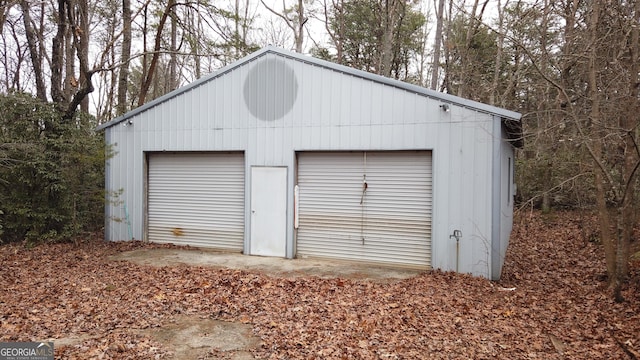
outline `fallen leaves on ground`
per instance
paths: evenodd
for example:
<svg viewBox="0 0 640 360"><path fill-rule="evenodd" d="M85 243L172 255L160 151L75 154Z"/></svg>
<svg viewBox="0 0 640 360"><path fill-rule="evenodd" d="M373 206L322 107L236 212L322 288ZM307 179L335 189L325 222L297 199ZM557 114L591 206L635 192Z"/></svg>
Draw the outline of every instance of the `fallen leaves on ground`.
<svg viewBox="0 0 640 360"><path fill-rule="evenodd" d="M140 330L159 327L177 313L252 324L256 335L262 339L261 345L253 351L255 357L269 359L455 359L459 358L550 359L629 359L640 350L640 262L632 263L631 280L623 292L626 302L615 303L606 287L602 247L593 241L593 216L569 212L546 215L533 212L518 214L500 283L462 274L433 271L405 280L378 282L348 278L326 279L314 277L282 278L254 272L183 265L155 267L108 259L109 255L128 250L164 246L137 242L110 243L93 241L78 245L66 244L41 245L31 249L16 245L0 246L0 341L34 341L83 335L78 345L56 346L56 359L161 359L171 355L171 349L141 334ZM215 348L209 354L220 353Z"/></svg>

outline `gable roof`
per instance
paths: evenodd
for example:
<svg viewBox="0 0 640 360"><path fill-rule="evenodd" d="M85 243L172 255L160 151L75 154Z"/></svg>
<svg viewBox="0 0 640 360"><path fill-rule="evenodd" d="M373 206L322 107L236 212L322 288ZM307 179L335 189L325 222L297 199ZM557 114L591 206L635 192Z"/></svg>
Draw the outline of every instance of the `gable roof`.
<svg viewBox="0 0 640 360"><path fill-rule="evenodd" d="M203 84L222 76L234 69L268 54L275 54L280 56L327 69L380 83L385 85L412 92L443 102L476 110L500 116L505 121L520 123L521 114L516 112L459 97L378 75L297 53L271 46L267 46L243 58L212 73L162 96L104 124L99 125L95 130L99 131L118 124L159 104L167 101ZM520 125L520 133L522 132Z"/></svg>

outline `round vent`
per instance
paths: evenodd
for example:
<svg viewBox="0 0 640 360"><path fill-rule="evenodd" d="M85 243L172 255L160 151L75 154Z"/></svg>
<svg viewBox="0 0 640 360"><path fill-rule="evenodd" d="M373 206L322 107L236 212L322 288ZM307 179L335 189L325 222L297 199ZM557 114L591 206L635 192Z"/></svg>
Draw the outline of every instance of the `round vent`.
<svg viewBox="0 0 640 360"><path fill-rule="evenodd" d="M298 88L298 84L296 76L292 68L287 65L283 60L277 59L266 59L257 63L250 71L244 83L244 100L247 107L253 116L261 120L270 121L280 119L291 110L296 100Z"/></svg>

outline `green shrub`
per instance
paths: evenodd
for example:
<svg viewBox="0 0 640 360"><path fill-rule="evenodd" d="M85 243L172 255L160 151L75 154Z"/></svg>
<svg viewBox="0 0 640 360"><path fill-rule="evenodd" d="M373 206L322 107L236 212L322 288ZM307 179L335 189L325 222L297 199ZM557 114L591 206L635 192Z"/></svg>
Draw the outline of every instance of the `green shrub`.
<svg viewBox="0 0 640 360"><path fill-rule="evenodd" d="M2 220L3 231L0 235L3 241L57 241L69 239L82 233L99 229L103 224L105 146L103 136L94 132L95 122L89 115L78 115L71 121L62 122L62 116L52 104L44 103L26 94L0 95L0 146L0 211L4 213Z"/></svg>

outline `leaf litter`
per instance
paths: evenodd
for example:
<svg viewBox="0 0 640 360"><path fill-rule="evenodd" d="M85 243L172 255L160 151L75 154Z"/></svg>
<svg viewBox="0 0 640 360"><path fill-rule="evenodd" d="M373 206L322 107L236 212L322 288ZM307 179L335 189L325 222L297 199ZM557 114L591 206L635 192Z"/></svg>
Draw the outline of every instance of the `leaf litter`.
<svg viewBox="0 0 640 360"><path fill-rule="evenodd" d="M78 343L55 346L56 359L168 359L175 355L169 345L150 336L148 330L160 329L177 317L187 316L249 324L260 341L251 351L253 357L264 359L450 359L454 358L557 359L634 359L640 351L640 261L632 260L630 280L623 292L625 303L615 303L607 288L603 250L596 240L593 215L574 212L560 212L544 215L537 212L519 212L516 217L501 281L493 282L466 274L432 271L404 280L380 282L349 278L322 278L311 276L288 278L249 271L182 265L156 267L110 260L110 256L130 250L173 246L135 242L88 241L80 244L46 244L30 249L17 245L0 246L0 341L34 341L78 337ZM212 347L201 359L231 358L234 353Z"/></svg>

